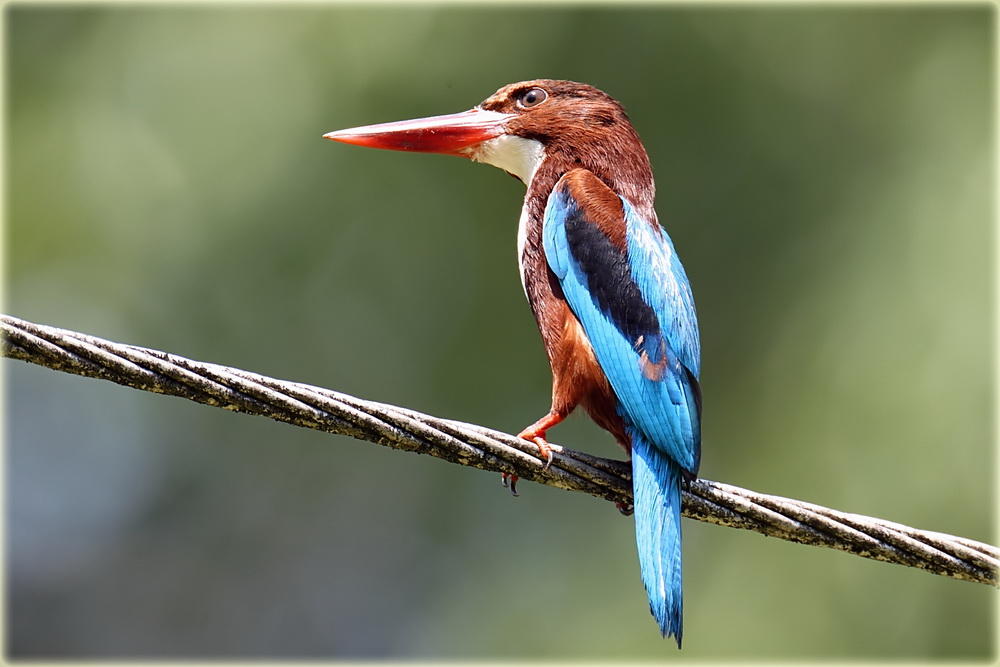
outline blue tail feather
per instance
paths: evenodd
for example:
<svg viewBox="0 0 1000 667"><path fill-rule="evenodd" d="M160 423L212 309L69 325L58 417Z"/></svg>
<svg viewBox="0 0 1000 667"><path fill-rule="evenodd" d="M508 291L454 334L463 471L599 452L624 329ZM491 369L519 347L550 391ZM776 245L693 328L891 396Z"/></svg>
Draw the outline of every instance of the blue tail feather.
<svg viewBox="0 0 1000 667"><path fill-rule="evenodd" d="M682 571L680 512L681 506L681 469L669 456L648 442L642 435L632 431L632 455L634 510L637 544L641 573L653 614L664 637L674 635L680 648L682 636Z"/></svg>

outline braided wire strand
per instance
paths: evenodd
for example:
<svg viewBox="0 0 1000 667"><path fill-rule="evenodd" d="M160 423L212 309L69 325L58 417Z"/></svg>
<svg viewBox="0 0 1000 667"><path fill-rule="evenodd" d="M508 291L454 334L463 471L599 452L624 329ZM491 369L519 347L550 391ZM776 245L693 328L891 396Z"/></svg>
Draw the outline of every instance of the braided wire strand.
<svg viewBox="0 0 1000 667"><path fill-rule="evenodd" d="M455 463L484 470L510 473L531 481L571 491L579 491L623 505L631 504L631 469L627 462L601 458L553 444L553 462L547 469L537 455L535 444L483 426L431 416L409 409L362 399L324 388L276 379L239 369L188 359L171 353L114 342L72 331L33 323L0 314L3 355L69 373L108 380L128 387L185 398L199 403L260 416L407 451L427 454ZM957 579L997 586L1000 548L969 539L914 528L877 518L848 513L793 499L769 495L710 480L697 479L687 484L683 494L683 516L715 524L744 529L794 542L837 549L872 559L918 568Z"/></svg>

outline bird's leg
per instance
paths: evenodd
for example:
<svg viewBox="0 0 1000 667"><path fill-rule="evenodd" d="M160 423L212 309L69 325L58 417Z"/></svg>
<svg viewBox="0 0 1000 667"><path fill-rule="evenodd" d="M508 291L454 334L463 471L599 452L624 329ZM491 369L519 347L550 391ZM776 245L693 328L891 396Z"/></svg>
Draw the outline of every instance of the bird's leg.
<svg viewBox="0 0 1000 667"><path fill-rule="evenodd" d="M546 462L543 469L547 469L553 461L553 454L551 448L545 439L546 431L563 421L566 416L550 410L548 414L520 432L517 437L531 441L538 447L540 457ZM500 474L502 483L505 488L509 488L512 494L517 496L516 483L519 479L517 475L505 472Z"/></svg>

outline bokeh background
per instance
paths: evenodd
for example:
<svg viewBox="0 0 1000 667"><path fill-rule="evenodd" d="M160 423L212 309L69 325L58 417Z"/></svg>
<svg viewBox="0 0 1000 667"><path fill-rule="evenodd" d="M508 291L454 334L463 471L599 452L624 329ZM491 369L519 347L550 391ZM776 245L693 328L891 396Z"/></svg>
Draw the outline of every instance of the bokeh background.
<svg viewBox="0 0 1000 667"><path fill-rule="evenodd" d="M994 542L992 335L993 13L989 7L757 7L297 6L40 6L7 4L7 312L24 318L317 385L515 432L547 411L549 370L515 270L514 238L524 187L498 170L447 157L371 151L322 141L330 129L467 109L507 82L537 77L571 78L598 85L624 102L653 159L659 210L694 284L703 333L704 477L927 528ZM172 658L222 657L616 659L988 658L992 656L995 590L913 570L686 520L686 633L682 656L656 633L639 579L630 522L604 501L526 483L512 500L492 474L7 360L7 643L13 657ZM579 416L550 434L556 441L607 456L621 455L605 434Z"/></svg>

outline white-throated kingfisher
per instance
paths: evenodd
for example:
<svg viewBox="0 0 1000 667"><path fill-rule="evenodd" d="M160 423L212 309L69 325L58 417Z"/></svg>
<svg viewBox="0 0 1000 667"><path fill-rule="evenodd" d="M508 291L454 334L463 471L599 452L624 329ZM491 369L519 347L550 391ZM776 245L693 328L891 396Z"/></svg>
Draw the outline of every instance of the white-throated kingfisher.
<svg viewBox="0 0 1000 667"><path fill-rule="evenodd" d="M620 103L590 85L567 81L541 79L507 85L468 112L340 130L323 135L338 142L385 149L451 154L494 165L520 179L527 187L517 234L517 254L523 288L538 325L554 376L550 412L519 434L537 444L541 455L552 460L545 434L579 405L631 455L636 535L642 577L653 613L664 636L673 635L680 647L682 635L681 483L696 477L700 459L700 345L694 302L684 269L653 208L654 185L647 153Z"/></svg>

